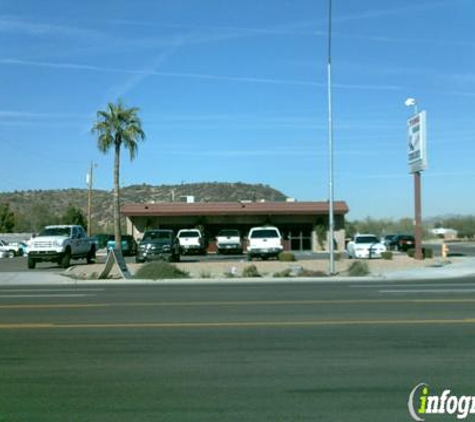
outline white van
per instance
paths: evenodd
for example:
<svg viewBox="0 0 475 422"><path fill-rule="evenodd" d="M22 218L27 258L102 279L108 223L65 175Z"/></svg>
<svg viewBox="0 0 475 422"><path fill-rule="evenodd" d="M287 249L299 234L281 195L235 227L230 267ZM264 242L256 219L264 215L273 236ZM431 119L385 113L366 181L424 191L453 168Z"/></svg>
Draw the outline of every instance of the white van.
<svg viewBox="0 0 475 422"><path fill-rule="evenodd" d="M251 229L248 235L248 241L247 254L249 261L256 257L260 257L263 261L269 258L277 258L278 256L283 250L281 233L277 227L269 226L262 227L255 227Z"/></svg>

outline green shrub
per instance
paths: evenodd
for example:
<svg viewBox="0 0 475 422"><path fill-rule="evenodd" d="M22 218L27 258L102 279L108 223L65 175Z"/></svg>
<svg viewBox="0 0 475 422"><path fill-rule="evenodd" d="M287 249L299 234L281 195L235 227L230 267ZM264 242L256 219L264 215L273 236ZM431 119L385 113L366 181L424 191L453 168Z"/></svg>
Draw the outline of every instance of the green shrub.
<svg viewBox="0 0 475 422"><path fill-rule="evenodd" d="M422 248L423 258L426 259L426 258L429 259L433 258L433 249L431 248ZM415 254L415 249L410 249L408 250L407 251L407 255L412 258L414 258Z"/></svg>
<svg viewBox="0 0 475 422"><path fill-rule="evenodd" d="M287 278L292 276L292 270L289 268L276 273L274 273L273 277L280 278Z"/></svg>
<svg viewBox="0 0 475 422"><path fill-rule="evenodd" d="M296 258L294 254L290 252L281 252L278 257L279 261L288 262L296 261Z"/></svg>
<svg viewBox="0 0 475 422"><path fill-rule="evenodd" d="M431 248L423 248L423 252L424 258L431 259L433 258L433 249Z"/></svg>
<svg viewBox="0 0 475 422"><path fill-rule="evenodd" d="M390 251L384 251L386 252L382 252L381 255L382 259L388 260L392 260L393 258L393 253Z"/></svg>
<svg viewBox="0 0 475 422"><path fill-rule="evenodd" d="M364 276L368 275L370 272L369 267L367 263L362 261L353 261L347 270L349 276L353 277Z"/></svg>
<svg viewBox="0 0 475 422"><path fill-rule="evenodd" d="M261 275L255 265L250 265L246 267L245 267L242 272L242 277L246 278L261 277Z"/></svg>
<svg viewBox="0 0 475 422"><path fill-rule="evenodd" d="M189 278L189 273L181 270L174 265L161 261L156 261L144 265L135 273L134 278L137 279L146 279L150 280L169 279L174 279Z"/></svg>
<svg viewBox="0 0 475 422"><path fill-rule="evenodd" d="M200 271L200 278L208 279L212 278L212 275L210 271L208 270L204 270Z"/></svg>
<svg viewBox="0 0 475 422"><path fill-rule="evenodd" d="M303 268L302 269L297 276L302 277L326 277L329 275L328 274L322 271L316 270L311 270Z"/></svg>

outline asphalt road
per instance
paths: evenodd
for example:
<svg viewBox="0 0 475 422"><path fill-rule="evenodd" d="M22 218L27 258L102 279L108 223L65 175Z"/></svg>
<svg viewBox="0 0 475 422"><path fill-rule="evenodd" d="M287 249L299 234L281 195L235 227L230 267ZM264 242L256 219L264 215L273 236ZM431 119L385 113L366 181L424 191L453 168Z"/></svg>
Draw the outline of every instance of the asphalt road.
<svg viewBox="0 0 475 422"><path fill-rule="evenodd" d="M406 403L410 392L419 382L426 382L434 389L448 388L460 395L475 395L475 283L474 279L386 283L374 282L338 282L238 285L234 284L182 286L114 286L106 285L39 287L0 287L0 421L181 421L410 421ZM454 420L439 415L434 420Z"/></svg>

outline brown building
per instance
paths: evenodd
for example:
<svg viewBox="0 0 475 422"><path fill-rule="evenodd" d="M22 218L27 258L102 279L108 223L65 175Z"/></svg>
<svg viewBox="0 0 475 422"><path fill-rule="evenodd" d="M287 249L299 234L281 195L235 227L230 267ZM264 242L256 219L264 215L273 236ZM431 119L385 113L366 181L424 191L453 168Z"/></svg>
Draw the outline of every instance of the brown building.
<svg viewBox="0 0 475 422"><path fill-rule="evenodd" d="M302 250L315 251L327 249L329 210L329 202L246 202L241 202L155 203L132 203L124 204L121 208L121 213L126 217L127 233L132 235L137 239L141 237L146 229L156 228L171 229L177 231L183 228L200 227L210 240L211 250L213 245L213 239L221 229L238 229L244 237L252 227L266 225L273 225L279 228L284 238L284 245L287 250ZM344 216L350 210L344 201L334 202L335 239L338 250L343 250L345 237L344 224ZM319 240L318 233L325 238Z"/></svg>

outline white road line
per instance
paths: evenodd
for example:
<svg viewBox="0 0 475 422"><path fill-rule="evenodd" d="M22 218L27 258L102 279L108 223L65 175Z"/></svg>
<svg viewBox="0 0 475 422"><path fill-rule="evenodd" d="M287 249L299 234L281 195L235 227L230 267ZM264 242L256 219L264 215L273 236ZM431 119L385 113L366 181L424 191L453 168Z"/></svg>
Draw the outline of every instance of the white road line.
<svg viewBox="0 0 475 422"><path fill-rule="evenodd" d="M396 289L392 290L379 290L379 293L385 294L406 293L418 294L423 293L441 293L439 294L448 293L454 294L459 293L475 293L475 289Z"/></svg>
<svg viewBox="0 0 475 422"><path fill-rule="evenodd" d="M75 297L73 298L84 297L89 297L96 296L98 295L92 294L37 294L39 295L31 294L13 294L9 295L7 294L3 294L5 295L0 295L0 299L7 298L68 298Z"/></svg>
<svg viewBox="0 0 475 422"><path fill-rule="evenodd" d="M439 283L432 283L430 284L411 284L406 286L411 287L475 287L475 283L443 283L445 284ZM398 287L402 287L400 282L399 284L384 284L362 285L350 285L351 288L377 288Z"/></svg>
<svg viewBox="0 0 475 422"><path fill-rule="evenodd" d="M81 288L75 287L73 288L43 288L21 289L7 289L9 288L0 289L0 293L10 293L35 292L33 293L40 292L70 292L74 291L89 292L102 292L106 289L98 288Z"/></svg>

